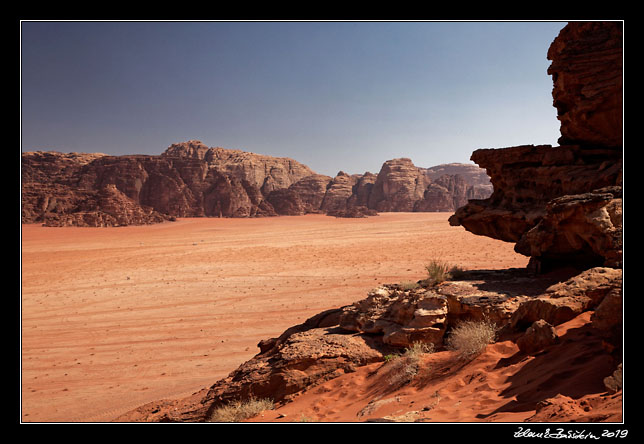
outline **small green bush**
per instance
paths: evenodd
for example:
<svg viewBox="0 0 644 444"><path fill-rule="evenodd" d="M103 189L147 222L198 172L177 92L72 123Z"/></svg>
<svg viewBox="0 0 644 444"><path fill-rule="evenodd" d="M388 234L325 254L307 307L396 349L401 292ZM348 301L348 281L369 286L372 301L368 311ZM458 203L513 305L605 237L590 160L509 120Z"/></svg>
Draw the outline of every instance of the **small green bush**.
<svg viewBox="0 0 644 444"><path fill-rule="evenodd" d="M459 324L451 330L445 342L448 350L456 351L461 357L466 358L474 357L483 352L488 344L494 342L496 335L496 324L487 320L482 321L466 321Z"/></svg>
<svg viewBox="0 0 644 444"><path fill-rule="evenodd" d="M399 357L400 357L400 355L392 354L388 354L384 356L384 359L386 363L391 361Z"/></svg>
<svg viewBox="0 0 644 444"><path fill-rule="evenodd" d="M257 399L253 397L245 401L234 401L224 406L219 407L215 409L210 419L211 422L239 422L246 419L251 418L266 410L270 410L274 408L273 400L267 399Z"/></svg>

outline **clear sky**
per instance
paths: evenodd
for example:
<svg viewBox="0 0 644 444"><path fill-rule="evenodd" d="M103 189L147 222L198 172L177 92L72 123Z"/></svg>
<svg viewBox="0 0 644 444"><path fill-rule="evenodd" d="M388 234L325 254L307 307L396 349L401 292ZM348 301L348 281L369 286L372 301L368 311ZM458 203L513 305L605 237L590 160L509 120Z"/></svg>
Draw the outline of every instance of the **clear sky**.
<svg viewBox="0 0 644 444"><path fill-rule="evenodd" d="M453 162L468 162L473 150L528 144L557 144L559 125L552 102L552 79L547 73L547 49L566 22L26 22L21 23L21 130L23 151L46 150L124 154L161 154L170 144L194 139L216 146L296 159L322 174L378 172L384 160L407 156L418 166L426 167Z"/></svg>

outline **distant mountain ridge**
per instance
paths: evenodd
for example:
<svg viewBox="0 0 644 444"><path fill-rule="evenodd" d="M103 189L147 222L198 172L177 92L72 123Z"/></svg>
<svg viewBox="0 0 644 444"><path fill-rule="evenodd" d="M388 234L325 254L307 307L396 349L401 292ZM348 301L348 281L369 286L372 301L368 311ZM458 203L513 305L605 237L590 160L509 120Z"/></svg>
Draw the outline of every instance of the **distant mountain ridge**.
<svg viewBox="0 0 644 444"><path fill-rule="evenodd" d="M113 156L102 154L64 153L39 151L22 153L22 223L40 223L50 226L113 226L151 224L180 217L254 217L319 213L357 217L381 211L454 211L471 199L484 199L492 193L492 187L483 169L468 164L450 164L427 168L416 167L409 158L393 159L384 163L380 172L350 175L341 171L334 177L317 174L307 166L290 158L269 156L242 151L208 146L199 141L193 140L172 145L159 155L131 155Z"/></svg>

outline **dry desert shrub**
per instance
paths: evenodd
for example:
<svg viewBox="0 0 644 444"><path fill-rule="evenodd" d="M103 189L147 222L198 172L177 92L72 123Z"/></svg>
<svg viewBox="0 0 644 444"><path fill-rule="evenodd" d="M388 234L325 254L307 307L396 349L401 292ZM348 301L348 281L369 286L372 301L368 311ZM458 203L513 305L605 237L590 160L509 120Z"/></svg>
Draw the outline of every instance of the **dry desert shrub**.
<svg viewBox="0 0 644 444"><path fill-rule="evenodd" d="M238 422L255 416L265 410L270 410L274 408L273 400L267 399L261 399L251 398L245 401L234 401L229 404L219 407L215 409L210 419L211 422Z"/></svg>
<svg viewBox="0 0 644 444"><path fill-rule="evenodd" d="M428 276L428 281L434 285L442 282L448 279L449 274L449 264L443 261L437 260L432 260L425 266Z"/></svg>
<svg viewBox="0 0 644 444"><path fill-rule="evenodd" d="M420 364L421 358L424 354L433 353L435 346L431 343L414 342L402 355L394 356L390 355L386 357L386 362L390 365L389 374L389 383L392 385L402 385L412 380L418 373L420 369Z"/></svg>
<svg viewBox="0 0 644 444"><path fill-rule="evenodd" d="M451 331L446 341L446 345L449 350L456 351L461 357L466 358L474 357L482 352L488 344L494 342L496 335L496 324L487 320L482 321L466 321L459 324Z"/></svg>
<svg viewBox="0 0 644 444"><path fill-rule="evenodd" d="M425 267L427 274L426 282L431 285L436 285L447 280L461 278L465 270L458 266L452 265L444 261L433 259Z"/></svg>
<svg viewBox="0 0 644 444"><path fill-rule="evenodd" d="M416 289L420 287L420 286L417 282L413 281L404 281L399 284L399 288L404 291L408 291Z"/></svg>

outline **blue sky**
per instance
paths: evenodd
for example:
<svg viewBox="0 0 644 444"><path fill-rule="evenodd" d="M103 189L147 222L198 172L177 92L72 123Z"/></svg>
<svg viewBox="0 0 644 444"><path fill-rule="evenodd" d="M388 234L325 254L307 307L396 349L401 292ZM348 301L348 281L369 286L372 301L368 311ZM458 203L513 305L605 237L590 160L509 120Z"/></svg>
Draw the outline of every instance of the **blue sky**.
<svg viewBox="0 0 644 444"><path fill-rule="evenodd" d="M21 23L21 134L23 151L101 152L109 154L160 154L172 143L195 139L214 146L294 158L322 174L378 172L384 160L409 156L417 166L427 167L450 162L468 162L472 151L479 148L497 148L525 144L557 144L559 125L552 102L552 79L547 73L547 49L566 22L26 22Z"/></svg>

